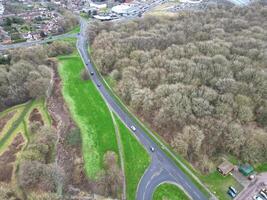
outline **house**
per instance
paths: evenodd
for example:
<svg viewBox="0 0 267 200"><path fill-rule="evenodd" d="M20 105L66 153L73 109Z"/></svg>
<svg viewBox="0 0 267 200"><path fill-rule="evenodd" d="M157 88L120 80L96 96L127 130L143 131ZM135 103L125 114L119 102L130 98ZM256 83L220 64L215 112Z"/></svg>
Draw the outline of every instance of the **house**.
<svg viewBox="0 0 267 200"><path fill-rule="evenodd" d="M223 176L227 176L228 174L234 170L235 166L231 163L228 161L226 160L218 166L217 169Z"/></svg>
<svg viewBox="0 0 267 200"><path fill-rule="evenodd" d="M244 164L239 166L239 170L244 176L248 176L254 172L254 168L250 165L248 164Z"/></svg>

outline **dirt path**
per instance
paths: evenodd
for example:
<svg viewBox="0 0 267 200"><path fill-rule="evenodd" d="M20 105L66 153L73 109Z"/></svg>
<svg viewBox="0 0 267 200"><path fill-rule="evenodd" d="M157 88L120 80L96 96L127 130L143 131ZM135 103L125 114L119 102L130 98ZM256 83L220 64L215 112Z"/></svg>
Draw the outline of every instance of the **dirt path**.
<svg viewBox="0 0 267 200"><path fill-rule="evenodd" d="M75 127L75 125L70 117L69 111L65 105L65 103L63 97L61 93L61 81L58 74L56 67L56 65L54 62L53 76L54 82L53 91L52 95L48 98L47 103L48 110L52 118L52 126L56 129L57 133L56 154L55 162L57 166L66 176L66 180L58 180L58 195L62 195L63 186L63 182L68 183L70 178L66 172L70 170L68 167L72 161L73 160L72 153L71 154L67 148L66 148L64 144L64 140L66 137L66 135L71 128Z"/></svg>

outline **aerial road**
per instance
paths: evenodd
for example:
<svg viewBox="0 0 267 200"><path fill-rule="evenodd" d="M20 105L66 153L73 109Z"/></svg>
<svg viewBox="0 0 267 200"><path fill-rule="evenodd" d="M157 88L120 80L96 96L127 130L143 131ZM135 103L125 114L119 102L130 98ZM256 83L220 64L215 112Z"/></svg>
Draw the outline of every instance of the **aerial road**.
<svg viewBox="0 0 267 200"><path fill-rule="evenodd" d="M54 41L61 39L69 38L73 38L77 37L77 33L65 33L60 35L54 36L51 38L47 38L43 40L38 40L26 42L17 43L6 45L0 45L0 51L2 51L12 49L26 47L28 47L36 45L43 44Z"/></svg>
<svg viewBox="0 0 267 200"><path fill-rule="evenodd" d="M56 40L71 37L77 37L77 48L79 52L88 71L89 72L94 74L91 78L100 93L107 104L117 115L125 125L129 128L133 126L137 129L131 133L135 134L134 135L144 147L150 155L151 159L151 163L149 167L141 179L138 186L136 196L136 200L151 200L156 187L165 182L172 183L181 187L184 191L189 196L194 200L206 200L208 199L179 168L177 166L161 149L147 134L143 129L136 124L133 120L120 106L116 101L110 94L108 90L102 85L102 78L98 74L96 70L91 63L90 60L87 47L88 47L86 31L87 29L87 22L81 19L80 27L81 31L80 34L65 34L53 37L53 38L44 40L29 42L20 43L8 45L0 45L0 51L16 48L27 47L45 43Z"/></svg>
<svg viewBox="0 0 267 200"><path fill-rule="evenodd" d="M142 128L138 126L128 114L124 111L102 83L102 78L98 74L96 70L91 63L88 52L88 48L87 37L86 33L87 25L82 19L81 22L81 31L77 41L77 48L89 73L92 75L91 78L98 90L108 105L128 128L135 127L132 132L139 141L151 156L151 163L149 167L146 171L139 183L136 196L136 200L152 200L153 193L158 185L164 182L172 183L178 185L194 200L206 200L208 199L193 183L161 149L147 134Z"/></svg>

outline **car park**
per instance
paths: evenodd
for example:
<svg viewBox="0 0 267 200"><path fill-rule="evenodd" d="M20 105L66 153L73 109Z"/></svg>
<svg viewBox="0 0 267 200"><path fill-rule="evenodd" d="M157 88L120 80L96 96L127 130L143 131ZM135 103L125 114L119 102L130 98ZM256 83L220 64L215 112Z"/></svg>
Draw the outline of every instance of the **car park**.
<svg viewBox="0 0 267 200"><path fill-rule="evenodd" d="M135 132L136 131L136 127L132 125L130 128L131 128L131 130Z"/></svg>

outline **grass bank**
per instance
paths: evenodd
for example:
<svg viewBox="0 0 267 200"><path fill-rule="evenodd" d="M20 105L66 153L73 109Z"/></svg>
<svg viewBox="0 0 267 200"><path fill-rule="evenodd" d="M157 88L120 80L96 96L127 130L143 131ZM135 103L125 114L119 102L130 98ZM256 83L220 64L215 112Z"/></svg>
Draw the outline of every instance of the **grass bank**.
<svg viewBox="0 0 267 200"><path fill-rule="evenodd" d="M116 115L115 119L118 126L119 132L121 137L123 149L123 154L125 165L126 187L127 200L135 200L136 193L138 184L145 171L148 167L150 162L150 158L148 154L142 146L132 134L128 129L120 120Z"/></svg>
<svg viewBox="0 0 267 200"><path fill-rule="evenodd" d="M156 190L153 195L153 200L190 200L188 196L179 188L176 186L172 184L168 184L166 183L157 187Z"/></svg>
<svg viewBox="0 0 267 200"><path fill-rule="evenodd" d="M82 148L85 164L86 174L92 179L97 179L99 174L103 169L103 156L108 151L113 151L118 154L118 148L115 131L111 116L107 106L91 80L84 81L80 78L80 74L84 66L80 57L76 54L68 56L63 56L58 58L60 63L59 72L63 85L63 96L69 107L73 118L81 130L82 140Z"/></svg>

